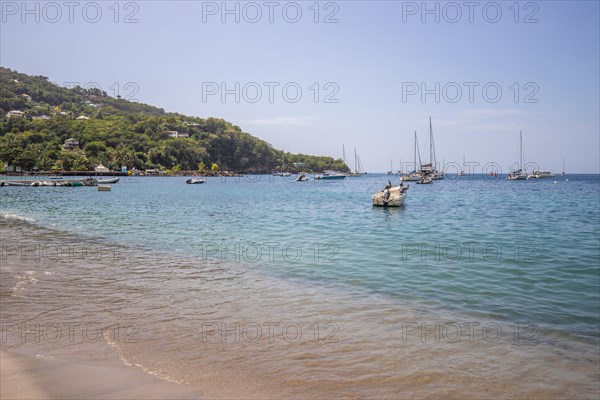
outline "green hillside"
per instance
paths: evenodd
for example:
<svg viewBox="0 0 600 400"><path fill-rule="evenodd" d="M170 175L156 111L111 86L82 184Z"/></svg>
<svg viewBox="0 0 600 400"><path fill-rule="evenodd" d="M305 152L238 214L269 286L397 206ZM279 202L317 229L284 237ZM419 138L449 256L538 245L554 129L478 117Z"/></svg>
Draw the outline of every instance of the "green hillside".
<svg viewBox="0 0 600 400"><path fill-rule="evenodd" d="M160 108L112 97L97 89L67 88L56 85L43 76L31 76L0 67L0 168L4 163L28 171L86 171L101 163L112 169L120 169L121 165L141 170L150 169L188 170L194 171L217 164L219 170L243 173L268 173L277 168L292 172L300 171L349 170L343 161L329 157L287 153L273 148L270 144L245 132L241 128L219 118L201 118L166 112ZM66 149L64 143L71 138L78 142L78 148Z"/></svg>

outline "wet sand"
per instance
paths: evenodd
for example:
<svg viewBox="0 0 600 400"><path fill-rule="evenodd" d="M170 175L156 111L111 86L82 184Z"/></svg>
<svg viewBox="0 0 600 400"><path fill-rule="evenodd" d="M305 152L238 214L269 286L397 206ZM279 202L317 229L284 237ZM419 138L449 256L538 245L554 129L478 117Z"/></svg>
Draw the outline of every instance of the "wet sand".
<svg viewBox="0 0 600 400"><path fill-rule="evenodd" d="M164 381L151 376L136 368L125 366L117 360L113 363L85 363L43 358L32 357L0 349L0 399L7 399L164 399L195 399L199 397L186 386Z"/></svg>

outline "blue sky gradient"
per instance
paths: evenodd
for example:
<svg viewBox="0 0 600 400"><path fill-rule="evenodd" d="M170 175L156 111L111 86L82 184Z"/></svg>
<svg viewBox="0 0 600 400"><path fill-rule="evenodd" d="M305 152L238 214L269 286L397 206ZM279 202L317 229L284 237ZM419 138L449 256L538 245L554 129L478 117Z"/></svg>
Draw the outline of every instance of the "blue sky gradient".
<svg viewBox="0 0 600 400"><path fill-rule="evenodd" d="M113 2L78 2L70 22L67 8L60 1L61 17L46 3L26 2L31 13L25 14L21 2L1 1L0 65L26 73L48 76L54 83L78 82L82 85L94 82L110 94L116 81L123 97L132 93L123 86L134 81L139 88L134 99L184 114L221 117L286 151L341 156L344 143L348 154L356 147L367 172L388 171L391 158L397 170L400 162L413 161L413 131L418 132L424 158L429 116L432 116L438 161L462 163L463 153L468 161L500 163L504 172L518 160L519 129L523 131L525 160L560 173L564 157L568 172L600 173L600 62L599 1L475 2L471 23L466 2L427 2L425 7L439 10L439 23L433 14L422 15L424 2L362 1L308 2L275 2L272 23L265 2L227 2L228 9L239 8L239 24L233 14L221 15L224 2L174 2L152 1L120 2L118 18ZM236 102L234 95L206 94L208 86L234 88L237 81L241 87L255 81L262 89L262 97L254 103L255 91L250 90ZM294 83L303 91L297 102L286 100L281 90L286 83ZM433 93L421 98L420 85L432 90L439 81L439 103ZM277 82L271 103L264 82ZM255 23L250 22L258 6L263 16ZM474 89L472 102L465 82L471 82ZM292 23L297 8L303 12L298 22ZM415 82L418 94L406 94ZM92 24L97 7L103 14ZM490 85L487 101L481 88ZM495 103L495 87L503 90ZM314 98L316 86L320 88L317 103ZM458 8L463 15L453 23ZM462 96L457 98L456 86L462 88ZM124 23L127 15L138 22ZM493 23L498 8L502 12ZM314 22L317 7L319 23Z"/></svg>

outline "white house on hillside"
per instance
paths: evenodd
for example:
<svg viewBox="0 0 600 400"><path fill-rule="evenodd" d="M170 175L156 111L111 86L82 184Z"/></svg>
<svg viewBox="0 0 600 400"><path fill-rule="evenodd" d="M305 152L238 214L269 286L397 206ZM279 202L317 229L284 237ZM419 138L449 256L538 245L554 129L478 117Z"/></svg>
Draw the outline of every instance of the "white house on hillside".
<svg viewBox="0 0 600 400"><path fill-rule="evenodd" d="M66 140L63 146L64 148L68 150L79 149L79 141L73 138L70 138Z"/></svg>
<svg viewBox="0 0 600 400"><path fill-rule="evenodd" d="M180 133L177 131L167 131L167 135L168 133L170 137L175 138L189 138L189 134L187 133Z"/></svg>
<svg viewBox="0 0 600 400"><path fill-rule="evenodd" d="M22 117L24 113L23 111L14 110L7 112L7 117Z"/></svg>

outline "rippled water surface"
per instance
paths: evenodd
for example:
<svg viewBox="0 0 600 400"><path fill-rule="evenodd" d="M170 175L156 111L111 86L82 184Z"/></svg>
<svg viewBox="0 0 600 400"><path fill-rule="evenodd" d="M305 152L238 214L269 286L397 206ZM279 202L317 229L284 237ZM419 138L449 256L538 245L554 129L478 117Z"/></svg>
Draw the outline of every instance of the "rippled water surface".
<svg viewBox="0 0 600 400"><path fill-rule="evenodd" d="M13 348L54 356L77 357L92 347L116 352L123 362L168 380L196 386L201 394L252 397L316 397L324 395L344 397L507 397L589 397L598 395L600 220L600 187L598 175L575 175L548 180L510 182L503 179L460 177L422 186L411 184L406 205L398 209L372 208L369 197L387 182L388 176L374 175L335 182L295 182L279 177L209 178L206 185L185 185L185 178L125 178L108 192L97 192L95 188L1 187L2 239L2 319L4 326L25 321L45 327L78 322L101 335L95 342L73 327L74 338L33 342L15 334L6 338Z"/></svg>

